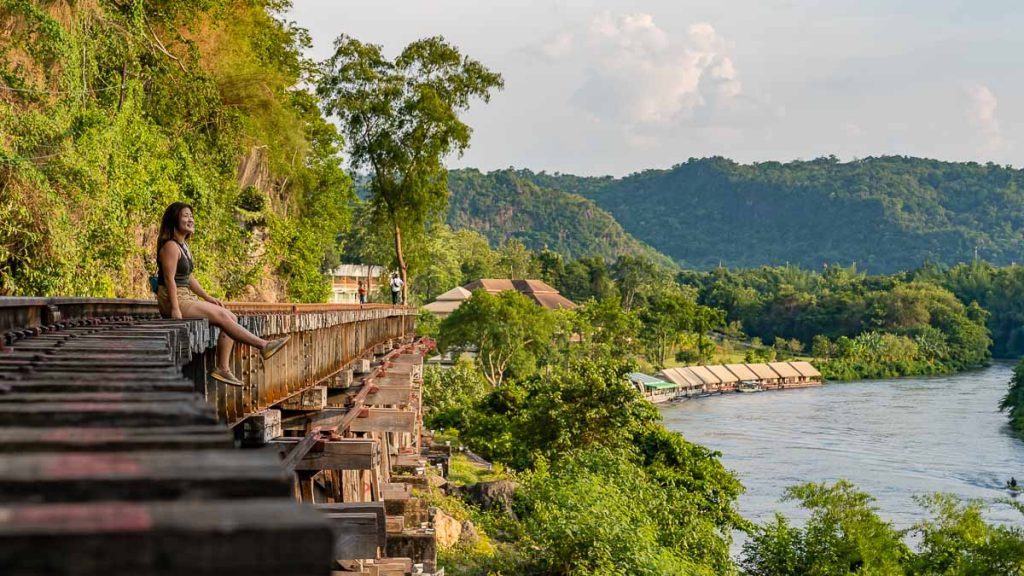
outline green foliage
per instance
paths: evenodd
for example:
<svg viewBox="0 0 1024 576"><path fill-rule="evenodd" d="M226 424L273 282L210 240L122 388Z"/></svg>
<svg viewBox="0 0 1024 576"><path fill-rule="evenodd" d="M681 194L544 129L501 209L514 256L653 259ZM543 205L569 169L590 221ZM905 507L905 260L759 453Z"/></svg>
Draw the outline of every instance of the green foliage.
<svg viewBox="0 0 1024 576"><path fill-rule="evenodd" d="M459 559L459 566L474 565L459 573L560 574L728 574L736 572L728 556L730 530L747 526L733 508L742 487L721 464L716 453L690 443L660 425L658 411L639 396L624 375L634 367L617 359L610 353L595 353L589 358L550 364L533 377L511 379L479 399L480 379L467 364L448 372L443 383L431 375L425 384L425 404L437 388L446 412L461 426L459 438L473 450L498 463L521 471L516 478L523 481L514 506L519 521L501 523L499 552L471 561Z"/></svg>
<svg viewBox="0 0 1024 576"><path fill-rule="evenodd" d="M648 359L658 366L665 367L671 349L680 343L680 338L687 333L695 333L698 337L698 357L705 358L709 355L711 344L704 337L707 331L724 325L724 311L697 304L687 291L676 288L660 290L647 298L645 306L638 311L643 327L640 337L647 350Z"/></svg>
<svg viewBox="0 0 1024 576"><path fill-rule="evenodd" d="M934 495L918 501L932 512L933 519L918 523L914 529L920 539L920 549L911 565L910 573L925 575L939 574L952 576L1013 575L1019 576L1024 574L1024 528L992 525L985 522L982 516L983 506L978 503L963 503L949 495Z"/></svg>
<svg viewBox="0 0 1024 576"><path fill-rule="evenodd" d="M538 459L555 460L562 454L576 448L599 446L610 448L624 448L649 425L659 418L657 410L642 399L624 376L633 366L609 360L571 360L566 367L548 366L544 372L527 378L510 380L500 389L494 391L483 400L481 408L471 415L461 437L487 458L502 462L520 470L532 467Z"/></svg>
<svg viewBox="0 0 1024 576"><path fill-rule="evenodd" d="M323 274L335 237L347 224L346 203L352 189L336 158L339 142L335 129L321 118L310 94L296 88L311 65L300 55L309 42L307 33L275 17L288 3L273 1L242 2L214 1L199 3L74 3L68 6L31 2L6 2L0 9L0 23L12 34L0 57L2 82L21 91L4 91L0 103L0 191L0 293L26 295L141 296L148 294L147 274L154 269L155 231L163 208L175 199L193 203L199 226L193 242L197 256L197 276L212 294L233 297L272 274L294 300L322 300L329 286Z"/></svg>
<svg viewBox="0 0 1024 576"><path fill-rule="evenodd" d="M779 515L773 523L757 528L745 546L741 566L752 576L816 575L827 576L844 576L854 574L879 574L894 575L907 573L902 567L910 556L910 551L901 540L902 534L880 519L871 504L872 498L843 480L831 485L811 483L788 488L786 498L798 502L812 513L803 529L793 528Z"/></svg>
<svg viewBox="0 0 1024 576"><path fill-rule="evenodd" d="M640 319L635 312L623 308L617 295L600 300L588 300L569 313L572 333L579 336L579 341L570 343L567 352L582 357L602 357L615 355L621 358L629 358L640 353L641 349L639 335L642 328Z"/></svg>
<svg viewBox="0 0 1024 576"><path fill-rule="evenodd" d="M1002 399L1000 405L1000 410L1008 412L1008 416L1012 426L1019 434L1024 435L1024 360L1021 360L1015 368L1010 382L1009 382L1007 394Z"/></svg>
<svg viewBox="0 0 1024 576"><path fill-rule="evenodd" d="M1015 358L1024 356L1024 267L1017 265L999 268L982 261L974 261L969 264L961 264L948 268L929 263L910 275L914 278L930 282L943 286L952 292L964 303L976 303L988 313L987 324L993 339L992 354L998 358Z"/></svg>
<svg viewBox="0 0 1024 576"><path fill-rule="evenodd" d="M692 551L676 545L685 531L688 537L715 536L701 533L700 528L666 518L664 507L670 504L664 491L647 477L643 469L624 454L604 449L593 449L573 453L550 467L542 466L526 477L522 505L525 510L524 530L526 537L519 547L536 552L521 557L518 573L564 575L584 574L661 575L695 575L729 574L731 569L720 571L688 553ZM713 544L714 538L703 544Z"/></svg>
<svg viewBox="0 0 1024 576"><path fill-rule="evenodd" d="M447 370L434 366L425 366L423 378L424 425L431 429L448 429L463 430L466 425L466 407L474 405L483 399L490 390L488 383L474 367L471 363L461 361Z"/></svg>
<svg viewBox="0 0 1024 576"><path fill-rule="evenodd" d="M472 296L442 321L440 328L439 349L444 352L474 346L477 351L476 361L482 372L492 386L500 386L507 375L514 374L523 376L531 374L536 368L538 359L549 351L553 334L556 328L557 319L553 313L539 306L518 292L508 290L493 296L481 288L473 292Z"/></svg>
<svg viewBox="0 0 1024 576"><path fill-rule="evenodd" d="M741 566L749 576L802 576L807 574L826 576L870 575L975 576L1024 574L1024 532L1021 528L987 524L982 517L982 506L978 503L964 504L951 496L935 495L918 500L931 512L932 518L918 523L910 532L920 543L917 550L912 550L902 541L905 535L880 518L871 505L872 498L843 480L833 484L805 484L787 489L787 498L799 501L803 507L811 511L811 516L803 528L794 527L778 513L773 521L757 527L743 547Z"/></svg>
<svg viewBox="0 0 1024 576"><path fill-rule="evenodd" d="M486 173L471 169L452 170L447 177L451 195L447 220L452 227L458 229L468 228L483 233L495 247L515 238L532 250L548 249L569 260L592 256L609 261L624 255L642 255L665 266L673 266L672 261L626 233L613 217L586 198L547 187L531 180L526 173L509 170L502 170Z"/></svg>
<svg viewBox="0 0 1024 576"><path fill-rule="evenodd" d="M471 130L458 116L466 111L474 97L488 101L491 91L503 87L502 78L478 62L462 55L457 48L438 36L410 43L392 62L384 56L381 46L363 43L342 34L335 42L335 53L323 64L317 90L325 112L337 116L348 138L353 166L370 168L370 212L375 222L393 231L396 260L404 281L408 282L403 252L402 229L419 232L428 220L444 208L448 195L444 159L452 154L460 154L468 147Z"/></svg>
<svg viewBox="0 0 1024 576"><path fill-rule="evenodd" d="M740 323L749 335L774 343L774 352L752 347L747 354L749 361L764 361L774 354L791 355L810 347L824 375L831 379L875 378L950 372L983 365L988 361L991 342L985 325L988 315L975 304L964 305L953 293L930 280L891 276L866 276L854 268L830 267L820 274L788 266L736 271L717 269L706 273L687 271L680 274L680 280L698 288L700 303L726 310L726 321Z"/></svg>

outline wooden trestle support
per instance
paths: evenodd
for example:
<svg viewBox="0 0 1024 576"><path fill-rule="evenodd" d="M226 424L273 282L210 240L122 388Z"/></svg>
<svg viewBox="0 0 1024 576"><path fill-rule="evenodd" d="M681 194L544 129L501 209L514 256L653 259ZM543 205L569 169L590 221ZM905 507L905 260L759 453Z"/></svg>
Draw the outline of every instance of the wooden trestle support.
<svg viewBox="0 0 1024 576"><path fill-rule="evenodd" d="M231 305L241 323L262 336L292 335L288 347L264 365L257 352L240 345L233 355L234 370L246 383L237 389L207 379L218 332L202 321L157 320L152 301L16 299L0 298L0 547L0 574L34 576L65 575L100 576L183 575L310 576L439 574L428 508L411 490L426 485L421 447L421 395L423 358L433 343L412 340L416 310L387 306Z"/></svg>

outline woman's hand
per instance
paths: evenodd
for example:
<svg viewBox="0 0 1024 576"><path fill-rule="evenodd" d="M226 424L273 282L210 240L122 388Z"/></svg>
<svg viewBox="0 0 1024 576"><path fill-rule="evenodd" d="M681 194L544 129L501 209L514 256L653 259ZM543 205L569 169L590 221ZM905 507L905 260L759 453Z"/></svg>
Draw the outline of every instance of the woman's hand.
<svg viewBox="0 0 1024 576"><path fill-rule="evenodd" d="M179 320L183 318L182 314L179 308L176 307L171 310L171 318L174 319L179 319Z"/></svg>
<svg viewBox="0 0 1024 576"><path fill-rule="evenodd" d="M223 303L218 299L213 297L208 297L207 300L210 303L220 307L225 307Z"/></svg>

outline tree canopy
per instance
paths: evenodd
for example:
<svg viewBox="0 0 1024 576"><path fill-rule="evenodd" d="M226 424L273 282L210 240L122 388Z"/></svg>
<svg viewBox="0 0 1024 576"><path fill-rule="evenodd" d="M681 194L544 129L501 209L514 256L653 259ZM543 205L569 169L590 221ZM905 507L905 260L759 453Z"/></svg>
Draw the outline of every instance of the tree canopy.
<svg viewBox="0 0 1024 576"><path fill-rule="evenodd" d="M355 168L368 168L370 172L370 204L375 222L393 231L396 261L407 287L408 280L401 235L403 228L421 229L429 218L445 209L448 193L445 160L450 154L461 154L469 144L472 129L459 118L475 98L488 101L492 90L503 87L501 76L489 70L480 63L461 54L458 48L437 36L410 43L393 61L384 57L382 46L364 43L343 34L335 42L335 52L322 66L317 90L323 111L338 118L347 137L351 162Z"/></svg>

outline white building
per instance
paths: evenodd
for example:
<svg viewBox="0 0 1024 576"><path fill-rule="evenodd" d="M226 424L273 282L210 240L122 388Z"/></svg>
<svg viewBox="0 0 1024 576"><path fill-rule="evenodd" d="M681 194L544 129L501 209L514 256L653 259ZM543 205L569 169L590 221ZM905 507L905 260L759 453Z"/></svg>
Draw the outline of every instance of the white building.
<svg viewBox="0 0 1024 576"><path fill-rule="evenodd" d="M362 280L366 288L367 302L374 302L379 285L388 281L384 278L385 270L382 266L355 264L342 264L331 271L332 281L332 290L329 302L336 303L355 304L359 303L358 294L358 281Z"/></svg>

